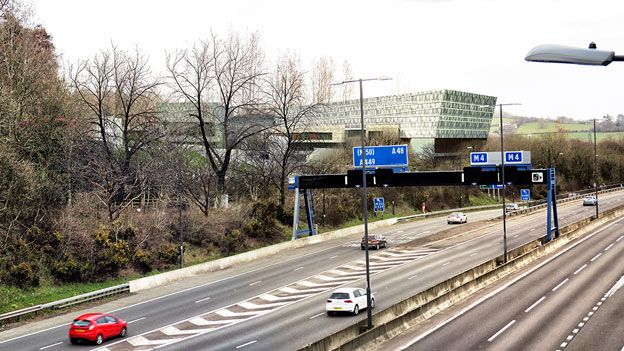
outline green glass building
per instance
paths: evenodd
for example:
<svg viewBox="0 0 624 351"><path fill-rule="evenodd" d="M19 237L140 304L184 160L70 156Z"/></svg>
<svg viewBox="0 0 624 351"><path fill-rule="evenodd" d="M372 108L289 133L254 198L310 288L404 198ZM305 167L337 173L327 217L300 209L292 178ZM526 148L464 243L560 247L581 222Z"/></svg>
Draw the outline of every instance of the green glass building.
<svg viewBox="0 0 624 351"><path fill-rule="evenodd" d="M395 137L417 149L426 144L433 144L436 153L451 153L459 151L467 145L477 146L487 141L497 97L445 89L425 92L368 98L364 99L365 130L369 138L382 137ZM309 141L311 147L330 147L334 144L342 144L352 137L358 137L360 132L360 104L358 99L327 104L318 109L316 114L307 121L304 138Z"/></svg>

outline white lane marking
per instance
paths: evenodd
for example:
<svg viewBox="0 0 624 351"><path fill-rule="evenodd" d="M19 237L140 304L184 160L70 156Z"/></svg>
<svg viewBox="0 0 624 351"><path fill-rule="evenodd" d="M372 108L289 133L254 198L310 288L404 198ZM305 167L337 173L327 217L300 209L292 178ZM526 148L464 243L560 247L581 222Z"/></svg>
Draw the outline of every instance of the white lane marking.
<svg viewBox="0 0 624 351"><path fill-rule="evenodd" d="M582 266L573 273L575 275L581 271L588 266L586 265L588 264L585 264Z"/></svg>
<svg viewBox="0 0 624 351"><path fill-rule="evenodd" d="M624 220L624 218L621 218L589 234L584 238L575 243L539 264L528 271L520 275L476 301L459 312L426 332L417 336L399 348L398 351L404 350L410 347L414 344L463 315L470 310L514 284L529 275L541 268L555 259L606 229ZM583 320L586 322L588 318Z"/></svg>
<svg viewBox="0 0 624 351"><path fill-rule="evenodd" d="M39 348L39 350L42 350L52 347L62 344L64 342L60 342L53 344Z"/></svg>
<svg viewBox="0 0 624 351"><path fill-rule="evenodd" d="M417 277L419 275L417 274L415 275L414 275L408 278L408 280L410 280Z"/></svg>
<svg viewBox="0 0 624 351"><path fill-rule="evenodd" d="M590 260L592 262L602 255L602 253L600 253L598 254Z"/></svg>
<svg viewBox="0 0 624 351"><path fill-rule="evenodd" d="M606 299L606 297L610 297L619 289L624 285L624 276L621 276L621 277L614 285L604 296Z"/></svg>
<svg viewBox="0 0 624 351"><path fill-rule="evenodd" d="M577 334L579 331L579 329L577 328L572 331L574 333L572 334Z"/></svg>
<svg viewBox="0 0 624 351"><path fill-rule="evenodd" d="M300 266L302 267L299 267L293 270L293 271L297 271L303 269L304 267L305 266Z"/></svg>
<svg viewBox="0 0 624 351"><path fill-rule="evenodd" d="M512 237L514 237L515 238L519 236L519 234Z"/></svg>
<svg viewBox="0 0 624 351"><path fill-rule="evenodd" d="M325 314L325 312L321 313L320 313L309 318L309 319L313 319Z"/></svg>
<svg viewBox="0 0 624 351"><path fill-rule="evenodd" d="M527 313L540 303L547 297L543 296L541 298L534 303L528 308L523 312Z"/></svg>
<svg viewBox="0 0 624 351"><path fill-rule="evenodd" d="M495 334L488 339L487 341L490 342L496 338L496 337L502 333L517 321L515 320L513 320L510 322L504 327Z"/></svg>
<svg viewBox="0 0 624 351"><path fill-rule="evenodd" d="M582 322L578 324L578 327L581 328L586 324Z"/></svg>
<svg viewBox="0 0 624 351"><path fill-rule="evenodd" d="M555 291L569 280L569 278L567 278L564 280L552 289L553 293Z"/></svg>
<svg viewBox="0 0 624 351"><path fill-rule="evenodd" d="M261 281L257 281L249 284L249 286L252 286L260 283L263 281L259 280Z"/></svg>
<svg viewBox="0 0 624 351"><path fill-rule="evenodd" d="M131 321L128 321L127 324L129 324L142 320L146 319L146 317L142 317Z"/></svg>
<svg viewBox="0 0 624 351"><path fill-rule="evenodd" d="M571 341L573 339L573 335L568 335L568 337L566 339L567 341Z"/></svg>
<svg viewBox="0 0 624 351"><path fill-rule="evenodd" d="M471 257L477 255L476 251L475 253L473 253L468 257Z"/></svg>
<svg viewBox="0 0 624 351"><path fill-rule="evenodd" d="M335 256L331 256L330 259L333 259L338 257L338 255L333 255Z"/></svg>
<svg viewBox="0 0 624 351"><path fill-rule="evenodd" d="M210 299L212 298L209 297L204 298L199 300L196 300L195 303L198 303L209 300Z"/></svg>
<svg viewBox="0 0 624 351"><path fill-rule="evenodd" d="M531 228L530 231L532 231L536 230L536 228Z"/></svg>
<svg viewBox="0 0 624 351"><path fill-rule="evenodd" d="M237 346L236 349L238 349L248 346L257 342L257 340L252 340L254 341L251 341L247 343Z"/></svg>
<svg viewBox="0 0 624 351"><path fill-rule="evenodd" d="M426 234L431 232L429 231L425 231L420 234Z"/></svg>
<svg viewBox="0 0 624 351"><path fill-rule="evenodd" d="M447 262L442 265L443 266L445 266L451 263L450 261Z"/></svg>
<svg viewBox="0 0 624 351"><path fill-rule="evenodd" d="M395 233L399 234L397 233L402 233L405 231L401 230L399 230Z"/></svg>
<svg viewBox="0 0 624 351"><path fill-rule="evenodd" d="M564 342L560 345L560 347L565 348L566 347L568 343Z"/></svg>
<svg viewBox="0 0 624 351"><path fill-rule="evenodd" d="M618 242L624 238L624 234L623 236L621 236L615 241Z"/></svg>
<svg viewBox="0 0 624 351"><path fill-rule="evenodd" d="M613 245L614 247L614 243L611 244L606 248L603 250L605 251L609 250Z"/></svg>

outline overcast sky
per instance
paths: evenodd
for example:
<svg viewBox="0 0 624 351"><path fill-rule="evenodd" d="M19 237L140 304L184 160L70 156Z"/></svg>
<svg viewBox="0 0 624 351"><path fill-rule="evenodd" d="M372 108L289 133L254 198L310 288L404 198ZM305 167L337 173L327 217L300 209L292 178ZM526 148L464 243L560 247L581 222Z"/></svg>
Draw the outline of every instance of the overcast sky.
<svg viewBox="0 0 624 351"><path fill-rule="evenodd" d="M577 119L586 119L624 113L624 62L602 67L533 63L524 61L525 54L537 44L552 43L584 47L594 40L600 49L611 50L624 55L624 0L386 0L382 1L300 0L225 0L218 1L172 0L31 0L35 11L34 22L44 25L52 36L58 52L64 61L72 62L92 57L98 50L110 47L110 42L128 50L136 45L150 57L153 69L161 73L165 67L165 51L189 47L197 40L208 37L211 31L224 35L230 28L243 34L257 30L268 59L285 50L297 52L308 69L313 59L323 56L333 57L339 75L342 62L348 61L355 77L392 76L394 81L365 83L365 96L384 95L440 89L452 89L496 96L499 103L521 103L521 106L508 106L505 111L518 115L544 117L568 116Z"/></svg>

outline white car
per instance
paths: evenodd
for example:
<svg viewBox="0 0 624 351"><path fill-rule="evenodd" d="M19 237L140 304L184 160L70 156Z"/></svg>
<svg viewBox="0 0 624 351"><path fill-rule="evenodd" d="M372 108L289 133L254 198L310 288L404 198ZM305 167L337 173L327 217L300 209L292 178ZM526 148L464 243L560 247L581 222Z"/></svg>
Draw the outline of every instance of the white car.
<svg viewBox="0 0 624 351"><path fill-rule="evenodd" d="M596 206L598 202L597 198L594 196L588 196L583 199L583 206Z"/></svg>
<svg viewBox="0 0 624 351"><path fill-rule="evenodd" d="M455 223L467 223L467 216L462 212L451 212L447 217L447 222L448 224Z"/></svg>
<svg viewBox="0 0 624 351"><path fill-rule="evenodd" d="M506 212L515 211L519 210L520 208L518 204L516 203L509 203L505 205L505 208Z"/></svg>
<svg viewBox="0 0 624 351"><path fill-rule="evenodd" d="M334 291L327 300L326 307L327 315L331 316L336 313L343 312L352 313L353 315L357 315L361 309L367 308L367 297L365 289L357 288L341 288ZM375 305L375 299L373 294L371 294L371 310Z"/></svg>

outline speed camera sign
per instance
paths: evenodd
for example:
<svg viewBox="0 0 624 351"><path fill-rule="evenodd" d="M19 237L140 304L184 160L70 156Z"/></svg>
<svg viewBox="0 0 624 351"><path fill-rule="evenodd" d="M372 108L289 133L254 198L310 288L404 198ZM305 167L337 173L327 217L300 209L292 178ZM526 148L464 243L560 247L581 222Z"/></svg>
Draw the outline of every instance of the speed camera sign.
<svg viewBox="0 0 624 351"><path fill-rule="evenodd" d="M532 172L532 182L535 183L542 183L543 181L543 173L539 172Z"/></svg>

